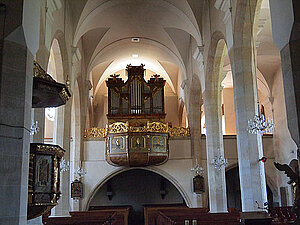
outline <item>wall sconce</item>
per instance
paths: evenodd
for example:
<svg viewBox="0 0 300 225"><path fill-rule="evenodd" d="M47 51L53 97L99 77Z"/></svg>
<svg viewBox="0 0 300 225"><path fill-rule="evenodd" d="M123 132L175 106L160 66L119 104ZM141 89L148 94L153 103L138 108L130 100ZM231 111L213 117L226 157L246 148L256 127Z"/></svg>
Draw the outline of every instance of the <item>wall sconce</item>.
<svg viewBox="0 0 300 225"><path fill-rule="evenodd" d="M267 161L267 158L263 156L263 157L258 160L260 163L260 161L264 163Z"/></svg>
<svg viewBox="0 0 300 225"><path fill-rule="evenodd" d="M38 121L32 121L32 123L30 129L30 135L32 136L38 133L40 129L39 130Z"/></svg>

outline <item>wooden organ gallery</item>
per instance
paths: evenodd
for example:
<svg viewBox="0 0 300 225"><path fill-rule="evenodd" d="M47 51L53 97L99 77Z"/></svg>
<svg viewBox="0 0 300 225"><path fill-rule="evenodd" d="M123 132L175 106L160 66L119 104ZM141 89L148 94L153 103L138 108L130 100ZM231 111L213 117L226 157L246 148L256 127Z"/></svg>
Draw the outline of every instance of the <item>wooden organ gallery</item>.
<svg viewBox="0 0 300 225"><path fill-rule="evenodd" d="M168 158L168 125L164 123L165 114L164 107L164 86L166 81L158 75L154 75L147 83L144 78L145 69L143 64L139 66L134 66L128 65L126 69L128 74L128 80L125 82L116 75L112 75L106 82L108 89L108 119L109 123L107 128L106 147L106 159L108 163L118 166L144 166L164 163Z"/></svg>
<svg viewBox="0 0 300 225"><path fill-rule="evenodd" d="M143 63L139 66L128 65L126 69L128 76L126 83L117 75L111 75L106 82L108 89L108 125L104 128L98 128L94 127L85 130L84 138L106 138L106 161L110 164L116 166L131 166L129 167L156 165L164 163L168 160L169 154L169 137L176 137L190 136L189 128L181 127L171 127L165 121L164 88L166 81L155 73L147 82L144 77L145 73L145 69Z"/></svg>

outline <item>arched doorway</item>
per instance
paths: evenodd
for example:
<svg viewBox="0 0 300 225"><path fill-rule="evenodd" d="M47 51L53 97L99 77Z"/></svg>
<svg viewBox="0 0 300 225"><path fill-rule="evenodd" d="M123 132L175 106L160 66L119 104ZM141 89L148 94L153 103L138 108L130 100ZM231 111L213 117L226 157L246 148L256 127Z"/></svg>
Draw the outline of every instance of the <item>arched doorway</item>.
<svg viewBox="0 0 300 225"><path fill-rule="evenodd" d="M137 225L144 224L143 207L144 205L155 204L185 204L183 197L173 184L165 178L158 174L147 170L139 169L131 169L118 174L110 179L103 185L98 190L90 201L89 206L121 206L128 205L132 206L132 211L129 216L129 225Z"/></svg>
<svg viewBox="0 0 300 225"><path fill-rule="evenodd" d="M227 202L228 208L234 208L240 211L242 210L241 207L241 192L240 188L239 171L238 167L235 167L227 171L226 172L226 182L227 198ZM273 194L271 190L267 184L267 196L269 207L272 207L273 205ZM265 207L260 205L259 207Z"/></svg>

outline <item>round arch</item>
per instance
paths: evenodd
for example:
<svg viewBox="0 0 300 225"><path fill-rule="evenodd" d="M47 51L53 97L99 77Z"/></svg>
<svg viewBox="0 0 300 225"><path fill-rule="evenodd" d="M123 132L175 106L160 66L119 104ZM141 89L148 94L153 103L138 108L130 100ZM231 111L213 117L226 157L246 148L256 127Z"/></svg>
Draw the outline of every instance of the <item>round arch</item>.
<svg viewBox="0 0 300 225"><path fill-rule="evenodd" d="M57 144L63 146L64 142L63 140L65 127L64 126L64 106L57 108L46 108L45 111L44 128L43 126L44 134L44 140L47 142ZM66 82L65 81L64 73L65 69L63 63L63 59L62 54L61 47L57 38L53 38L49 53L47 55L48 59L47 66L47 73L51 75L57 82L62 83Z"/></svg>
<svg viewBox="0 0 300 225"><path fill-rule="evenodd" d="M171 184L175 186L175 187L179 192L184 200L187 206L190 207L192 206L192 202L188 195L185 191L180 185L176 179L166 172L155 167L135 167L133 168L124 168L118 169L112 172L105 177L105 178L98 182L94 189L90 192L86 202L83 208L84 210L88 210L89 204L90 206L91 201L99 189L109 180L117 175L130 170L140 169L141 170L146 170L152 172L161 176L168 180Z"/></svg>
<svg viewBox="0 0 300 225"><path fill-rule="evenodd" d="M53 36L52 38L50 50L51 51L51 49L55 48L58 57L56 58L54 63L58 66L61 67L60 77L58 78L58 82L65 83L66 80L69 73L68 56L66 44L65 37L64 33L60 30L57 30ZM46 57L46 61L49 62L49 60L51 52L49 52Z"/></svg>

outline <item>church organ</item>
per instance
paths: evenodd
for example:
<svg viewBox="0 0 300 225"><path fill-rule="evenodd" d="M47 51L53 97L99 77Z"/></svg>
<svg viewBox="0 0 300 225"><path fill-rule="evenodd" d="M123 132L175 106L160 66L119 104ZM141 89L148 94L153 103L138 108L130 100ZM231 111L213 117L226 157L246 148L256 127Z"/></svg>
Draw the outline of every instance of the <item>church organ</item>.
<svg viewBox="0 0 300 225"><path fill-rule="evenodd" d="M190 132L189 128L169 126L165 121L164 96L164 88L166 81L157 74L153 75L147 82L144 77L145 71L143 64L139 66L128 65L126 69L129 77L125 83L118 75L112 75L107 79L106 84L108 88L108 125L104 128L93 127L85 130L85 138L106 138L106 149L105 153L107 162L112 165L117 166L145 166L163 164L168 160L169 154L169 137L186 137L190 136Z"/></svg>
<svg viewBox="0 0 300 225"><path fill-rule="evenodd" d="M139 118L143 119L144 118L155 120L162 120L165 118L164 101L164 92L165 80L158 75L154 75L148 80L150 81L145 81L144 76L145 70L143 64L140 66L136 66L128 65L126 69L128 74L128 78L125 83L118 75L112 75L106 82L108 89L108 114L107 116L110 121L120 121L125 122L129 119Z"/></svg>
<svg viewBox="0 0 300 225"><path fill-rule="evenodd" d="M117 166L145 166L159 164L166 162L168 158L168 142L169 136L168 125L163 123L165 118L164 103L164 92L165 80L156 74L151 77L149 81L145 81L144 76L145 72L143 63L139 66L128 65L126 69L128 76L126 83L117 75L112 75L106 82L108 89L108 119L109 123L106 129L106 159L109 164Z"/></svg>

